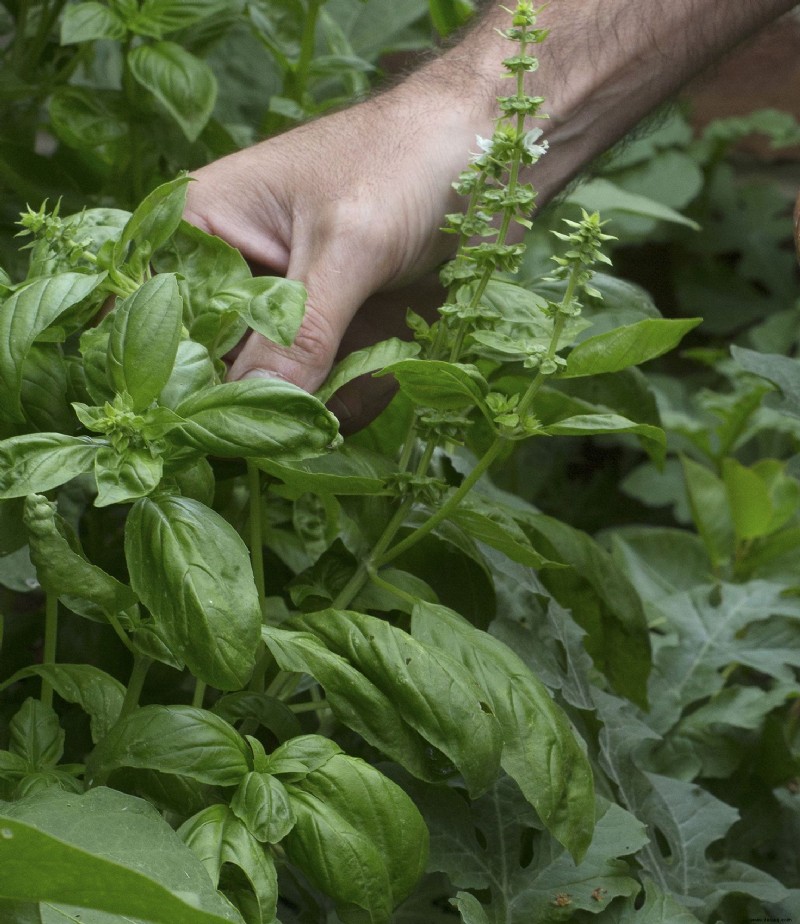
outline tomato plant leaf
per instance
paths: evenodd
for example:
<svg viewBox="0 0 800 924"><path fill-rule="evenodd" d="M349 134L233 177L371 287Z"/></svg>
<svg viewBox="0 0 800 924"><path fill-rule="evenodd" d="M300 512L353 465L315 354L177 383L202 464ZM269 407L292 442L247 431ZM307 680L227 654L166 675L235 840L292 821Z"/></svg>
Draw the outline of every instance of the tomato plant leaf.
<svg viewBox="0 0 800 924"><path fill-rule="evenodd" d="M161 495L151 498L142 498L133 506L125 526L125 552L132 588L154 616L161 638L176 657L187 664L198 677L221 689L240 689L246 682L253 668L261 618L261 611L246 546L233 528L217 513L191 498Z"/></svg>

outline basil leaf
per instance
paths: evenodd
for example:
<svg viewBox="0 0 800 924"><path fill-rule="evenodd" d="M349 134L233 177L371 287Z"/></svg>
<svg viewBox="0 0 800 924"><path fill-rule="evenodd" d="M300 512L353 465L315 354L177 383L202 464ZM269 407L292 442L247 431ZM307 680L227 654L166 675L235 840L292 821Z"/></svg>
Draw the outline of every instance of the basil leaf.
<svg viewBox="0 0 800 924"><path fill-rule="evenodd" d="M28 494L44 492L58 486L91 469L100 444L88 438L67 436L56 433L22 435L0 441L0 498L22 497Z"/></svg>
<svg viewBox="0 0 800 924"><path fill-rule="evenodd" d="M199 858L214 884L218 885L223 864L232 864L240 869L251 884L259 908L259 920L268 924L275 921L278 893L277 874L273 859L262 847L227 805L217 804L210 806L186 821L178 830L178 835Z"/></svg>
<svg viewBox="0 0 800 924"><path fill-rule="evenodd" d="M684 335L701 323L702 318L678 319L648 318L633 324L624 326L583 340L568 354L566 366L560 374L562 378L585 376L619 371L633 365L637 365L659 356L674 348Z"/></svg>
<svg viewBox="0 0 800 924"><path fill-rule="evenodd" d="M149 449L131 449L121 454L109 447L102 447L96 455L94 471L98 494L95 500L95 506L100 507L132 501L152 493L160 483L163 471L163 460L159 457L154 457Z"/></svg>
<svg viewBox="0 0 800 924"><path fill-rule="evenodd" d="M170 238L180 224L185 206L187 185L190 177L181 176L159 186L147 195L137 207L126 223L120 236L113 246L113 262L118 266L128 258L128 251L132 242L137 246L131 260L133 269L137 274L144 273L153 254L159 250ZM150 46L141 46L137 51L142 51Z"/></svg>
<svg viewBox="0 0 800 924"><path fill-rule="evenodd" d="M232 798L230 807L233 813L240 819L255 838L261 842L274 844L282 840L295 824L296 819L286 787L275 777L268 773L251 772L244 777Z"/></svg>
<svg viewBox="0 0 800 924"><path fill-rule="evenodd" d="M164 41L140 45L128 53L127 60L132 74L139 84L151 93L159 101L175 120L189 141L196 141L208 121L214 108L217 92L217 81L209 66L181 46L173 42Z"/></svg>
<svg viewBox="0 0 800 924"><path fill-rule="evenodd" d="M63 314L89 296L105 278L105 274L89 275L73 271L37 279L15 290L0 306L0 418L13 422L23 422L20 398L23 363L35 340Z"/></svg>
<svg viewBox="0 0 800 924"><path fill-rule="evenodd" d="M170 274L160 274L145 282L132 296L117 304L108 344L107 368L110 381L117 392L130 394L134 410L142 410L155 400L170 378L175 361L182 327L182 304L176 278Z"/></svg>
<svg viewBox="0 0 800 924"><path fill-rule="evenodd" d="M156 924L243 924L243 919L216 890L202 866L155 809L143 800L105 788L94 788L82 796L49 789L14 803L4 803L0 811L0 824L5 834L0 840L0 897L27 902L59 902L140 919Z"/></svg>
<svg viewBox="0 0 800 924"><path fill-rule="evenodd" d="M241 6L241 0L144 0L139 8L127 18L128 27L137 34L158 38L166 34L186 28L196 23L220 13L238 11Z"/></svg>
<svg viewBox="0 0 800 924"><path fill-rule="evenodd" d="M192 340L182 340L178 345L174 363L168 379L158 397L158 404L174 409L183 400L194 394L211 387L217 380L213 362L206 348Z"/></svg>
<svg viewBox="0 0 800 924"><path fill-rule="evenodd" d="M442 410L451 410L480 405L488 391L488 385L479 370L471 365L432 360L408 359L393 363L383 369L380 375L392 374L396 377L401 389L415 404Z"/></svg>
<svg viewBox="0 0 800 924"><path fill-rule="evenodd" d="M666 435L661 428L647 424L636 423L618 414L585 414L565 418L541 428L540 433L556 436L585 436L591 434L622 433L630 433L637 436L655 463L659 465L663 463L666 452Z"/></svg>
<svg viewBox="0 0 800 924"><path fill-rule="evenodd" d="M92 740L96 743L104 737L118 719L124 697L125 689L119 681L95 666L86 664L41 664L28 667L18 671L1 685L0 689L4 689L24 678L38 676L47 680L58 695L67 702L78 704L90 717Z"/></svg>
<svg viewBox="0 0 800 924"><path fill-rule="evenodd" d="M577 863L585 853L592 838L595 813L592 773L588 760L566 716L554 702L548 690L508 646L470 624L456 613L442 606L421 602L412 611L412 633L414 637L460 661L465 671L485 692L501 726L503 735L502 768L515 780L550 832L569 849Z"/></svg>
<svg viewBox="0 0 800 924"><path fill-rule="evenodd" d="M130 512L125 529L125 551L132 587L155 618L160 636L173 653L204 681L220 689L240 689L245 685L253 668L261 621L261 612L246 546L231 525L211 509L190 498L163 495L138 500Z"/></svg>
<svg viewBox="0 0 800 924"><path fill-rule="evenodd" d="M320 735L300 735L285 742L268 755L264 769L270 773L283 777L283 782L296 782L322 767L335 755L342 753L342 749L333 741Z"/></svg>
<svg viewBox="0 0 800 924"><path fill-rule="evenodd" d="M45 432L55 431L70 434L75 432L75 417L68 402L69 384L68 369L60 346L56 344L34 344L28 353L23 364L20 385L20 398L24 415L36 431Z"/></svg>
<svg viewBox="0 0 800 924"><path fill-rule="evenodd" d="M125 24L116 11L98 2L88 1L69 5L65 8L61 26L60 41L62 45L85 43L100 39L122 40L126 32Z"/></svg>
<svg viewBox="0 0 800 924"><path fill-rule="evenodd" d="M480 688L468 677L460 664L450 657L419 642L406 633L377 618L349 611L324 611L299 617L291 623L319 638L327 648L344 658L389 699L404 722L445 755L462 774L470 792L476 794L485 790L496 777L502 743L500 727Z"/></svg>
<svg viewBox="0 0 800 924"><path fill-rule="evenodd" d="M335 453L311 459L284 463L266 459L256 460L256 466L279 479L294 491L322 494L349 495L393 494L387 483L396 471L390 460L385 456L345 442Z"/></svg>
<svg viewBox="0 0 800 924"><path fill-rule="evenodd" d="M344 920L350 920L356 908L366 910L367 917L360 920L389 922L393 908L410 894L424 870L428 854L428 831L416 807L402 789L364 761L341 754L335 756L301 782L287 786L298 821L282 843L291 862L300 867L312 883L333 897Z"/></svg>
<svg viewBox="0 0 800 924"><path fill-rule="evenodd" d="M93 618L107 619L108 614L114 615L135 605L137 598L132 589L87 560L81 549L78 538L69 525L56 511L56 505L40 495L34 494L27 497L24 510L24 522L29 538L31 560L35 566L39 583L47 593L56 594L71 610Z"/></svg>
<svg viewBox="0 0 800 924"><path fill-rule="evenodd" d="M277 277L260 276L244 279L216 294L215 303L225 310L233 310L254 330L271 341L286 346L291 346L302 322L305 310L306 292L302 284L296 281Z"/></svg>
<svg viewBox="0 0 800 924"><path fill-rule="evenodd" d="M117 723L97 746L89 758L86 770L92 785L104 782L114 770L123 767L151 769L164 773L188 777L199 782L222 786L235 786L250 769L249 746L233 727L211 712L191 706L173 706L149 705L140 708Z"/></svg>
<svg viewBox="0 0 800 924"><path fill-rule="evenodd" d="M315 392L315 396L324 403L341 387L359 376L378 371L395 362L415 356L421 350L418 344L396 338L391 338L350 353L334 366L324 384Z"/></svg>
<svg viewBox="0 0 800 924"><path fill-rule="evenodd" d="M250 379L219 385L185 399L174 410L186 423L172 435L172 439L202 451L225 457L264 457L280 461L301 459L322 454L337 441L338 425L335 417L313 397L296 386L278 380Z"/></svg>
<svg viewBox="0 0 800 924"><path fill-rule="evenodd" d="M25 759L29 772L50 769L57 765L63 753L65 734L60 726L58 716L52 708L33 698L27 698L8 725L9 751Z"/></svg>

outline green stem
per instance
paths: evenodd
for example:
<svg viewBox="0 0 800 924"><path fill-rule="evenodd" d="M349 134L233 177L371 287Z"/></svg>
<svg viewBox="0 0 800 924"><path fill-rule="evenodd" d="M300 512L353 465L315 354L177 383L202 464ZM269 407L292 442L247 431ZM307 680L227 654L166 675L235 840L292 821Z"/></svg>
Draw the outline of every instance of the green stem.
<svg viewBox="0 0 800 924"><path fill-rule="evenodd" d="M43 665L47 666L56 664L58 621L58 596L52 593L47 593L45 601L45 623L44 636ZM53 689L49 680L42 678L40 699L43 705L51 708L53 700Z"/></svg>
<svg viewBox="0 0 800 924"><path fill-rule="evenodd" d="M191 705L197 708L202 708L207 687L206 683L198 678L195 681L195 687Z"/></svg>
<svg viewBox="0 0 800 924"><path fill-rule="evenodd" d="M262 614L262 621L266 624L266 602L265 575L263 559L263 528L262 523L263 511L261 489L260 471L252 462L247 461L247 471L249 494L249 532L251 563L256 587L258 592L260 609Z"/></svg>
<svg viewBox="0 0 800 924"><path fill-rule="evenodd" d="M137 708L146 677L153 662L151 658L137 653L134 657L132 670L120 713L120 719L124 718Z"/></svg>
<svg viewBox="0 0 800 924"><path fill-rule="evenodd" d="M320 699L292 705L288 707L293 713L298 714L310 712L319 712L325 710L330 710L330 706L326 700Z"/></svg>

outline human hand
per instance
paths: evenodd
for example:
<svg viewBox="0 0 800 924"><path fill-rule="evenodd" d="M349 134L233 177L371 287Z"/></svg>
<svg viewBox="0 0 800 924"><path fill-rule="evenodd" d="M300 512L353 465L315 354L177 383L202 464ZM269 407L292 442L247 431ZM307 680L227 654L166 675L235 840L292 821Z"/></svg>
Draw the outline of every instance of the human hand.
<svg viewBox="0 0 800 924"><path fill-rule="evenodd" d="M400 87L368 102L301 127L198 169L189 188L186 219L238 248L257 271L278 274L303 282L308 292L305 320L292 347L287 350L252 332L233 361L229 375L234 379L257 375L277 375L313 392L325 379L346 334L345 351L400 333L407 306L420 310L408 287L447 256L454 239L439 232L446 213L459 207L451 185L474 145L474 133L455 100ZM382 379L370 396L355 387L342 392L335 407L342 418L351 417L350 428L366 421L374 405L382 403ZM422 287L428 304L436 287L428 277Z"/></svg>

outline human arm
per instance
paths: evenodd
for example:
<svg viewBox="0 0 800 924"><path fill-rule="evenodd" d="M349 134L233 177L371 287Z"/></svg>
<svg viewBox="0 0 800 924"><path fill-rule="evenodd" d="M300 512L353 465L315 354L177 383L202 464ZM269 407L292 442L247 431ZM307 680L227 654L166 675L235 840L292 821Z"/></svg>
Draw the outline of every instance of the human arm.
<svg viewBox="0 0 800 924"><path fill-rule="evenodd" d="M438 232L445 214L460 207L450 184L476 148L475 135L489 135L496 115L496 95L510 92L499 76L511 45L494 30L508 26L508 11L494 4L460 43L390 90L352 108L311 123L201 169L191 187L187 217L236 246L257 266L304 281L309 294L306 318L295 345L287 351L252 334L232 366L231 375L278 374L312 391L322 382L357 311L373 293L395 290L396 315L403 316L397 290L447 258L453 239ZM794 5L792 0L553 0L540 14L538 25L551 29L550 37L537 50L541 66L530 78L530 92L545 97L550 121L541 123L552 148L532 170L530 178L540 191L540 203L551 197L600 152L605 150L688 79L743 38ZM374 299L359 314L375 319Z"/></svg>

